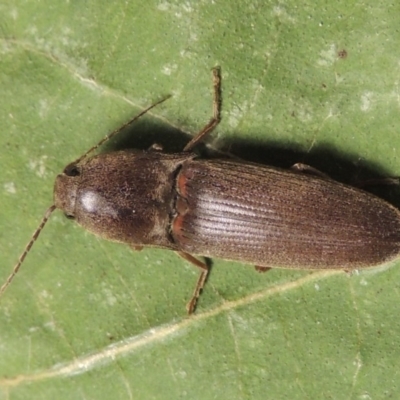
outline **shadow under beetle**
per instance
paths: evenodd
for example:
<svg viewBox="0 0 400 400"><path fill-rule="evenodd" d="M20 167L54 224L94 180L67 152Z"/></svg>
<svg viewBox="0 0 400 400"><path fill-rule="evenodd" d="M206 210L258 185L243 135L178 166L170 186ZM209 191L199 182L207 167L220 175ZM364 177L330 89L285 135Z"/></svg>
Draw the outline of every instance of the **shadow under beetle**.
<svg viewBox="0 0 400 400"><path fill-rule="evenodd" d="M0 289L0 295L11 282L53 211L57 208L86 229L105 239L125 243L137 250L149 246L172 250L201 269L201 273L192 297L187 306L188 314L193 312L210 268L194 256L215 257L252 264L261 272L273 267L301 269L338 269L349 270L376 266L400 257L400 212L387 202L371 194L335 181L309 166L298 164L287 170L237 160L221 159L204 160L192 152L193 148L218 125L220 119L221 97L221 78L219 68L213 68L213 118L179 153L167 154L156 144L146 151L128 150L88 156L97 148L165 99L153 104L127 123L107 136L78 159L66 166L63 172L57 176L54 188L54 204L49 208L7 280Z"/></svg>

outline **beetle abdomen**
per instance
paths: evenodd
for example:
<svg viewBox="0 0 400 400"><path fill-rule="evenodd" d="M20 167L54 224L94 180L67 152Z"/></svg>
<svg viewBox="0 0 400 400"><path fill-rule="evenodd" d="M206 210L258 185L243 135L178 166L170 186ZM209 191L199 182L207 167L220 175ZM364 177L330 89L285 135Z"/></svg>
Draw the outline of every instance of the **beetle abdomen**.
<svg viewBox="0 0 400 400"><path fill-rule="evenodd" d="M357 268L378 265L397 257L400 251L400 212L388 203L366 192L330 180L294 172L259 165L221 160L190 160L184 164L177 177L177 190L179 194L176 205L177 214L172 223L172 236L179 248L186 252L211 257L227 258L257 265L292 268Z"/></svg>

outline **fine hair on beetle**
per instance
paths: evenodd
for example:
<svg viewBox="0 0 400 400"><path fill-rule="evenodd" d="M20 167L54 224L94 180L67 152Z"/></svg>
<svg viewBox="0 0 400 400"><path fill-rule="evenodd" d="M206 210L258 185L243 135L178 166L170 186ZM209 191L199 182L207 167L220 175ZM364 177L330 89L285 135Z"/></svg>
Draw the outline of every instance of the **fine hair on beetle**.
<svg viewBox="0 0 400 400"><path fill-rule="evenodd" d="M248 162L238 159L204 159L192 151L221 121L221 77L219 67L212 70L213 83L213 115L209 122L177 153L166 153L161 146L155 144L147 150L124 150L92 155L94 151L152 108L166 100L165 98L149 106L127 123L109 134L72 163L68 164L56 178L54 186L54 203L49 207L12 271L0 289L0 296L10 284L53 211L58 208L69 218L74 220L85 229L107 240L125 243L137 251L147 246L171 250L200 269L200 274L187 307L188 314L193 312L210 270L208 265L196 257L218 258L252 264L260 273L271 268L351 270L378 266L400 257L400 212L394 206L374 195L336 181L308 165L296 163L289 170Z"/></svg>

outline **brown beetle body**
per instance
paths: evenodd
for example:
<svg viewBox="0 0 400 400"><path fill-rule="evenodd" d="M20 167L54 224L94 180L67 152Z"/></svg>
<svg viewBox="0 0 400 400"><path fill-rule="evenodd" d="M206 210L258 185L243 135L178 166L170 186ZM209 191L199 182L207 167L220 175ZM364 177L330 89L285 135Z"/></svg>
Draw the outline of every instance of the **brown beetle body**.
<svg viewBox="0 0 400 400"><path fill-rule="evenodd" d="M127 243L133 247L152 246L203 256L235 260L260 266L311 269L331 268L351 269L374 266L394 259L400 252L400 212L388 203L368 193L325 178L297 172L237 161L196 159L193 153L168 154L152 151L121 151L87 158L73 167L73 173L68 176L68 169L57 177L54 194L56 207L73 217L84 228L106 239Z"/></svg>
<svg viewBox="0 0 400 400"><path fill-rule="evenodd" d="M220 75L218 69L214 69L214 114L212 119L185 147L181 153L166 154L157 144L147 151L120 151L88 157L91 152L161 101L150 106L129 122L106 137L77 160L66 167L56 180L54 191L54 204L49 208L7 280L0 288L0 295L11 282L52 212L58 207L86 229L106 239L125 243L136 249L149 246L173 250L202 270L188 308L189 314L193 311L210 268L192 255L223 258L256 265L259 270L275 267L306 269L352 269L376 266L400 257L400 212L390 204L368 193L334 181L307 166L297 164L297 169L305 169L314 174L309 174L227 159L213 160L202 159L190 151L220 122Z"/></svg>

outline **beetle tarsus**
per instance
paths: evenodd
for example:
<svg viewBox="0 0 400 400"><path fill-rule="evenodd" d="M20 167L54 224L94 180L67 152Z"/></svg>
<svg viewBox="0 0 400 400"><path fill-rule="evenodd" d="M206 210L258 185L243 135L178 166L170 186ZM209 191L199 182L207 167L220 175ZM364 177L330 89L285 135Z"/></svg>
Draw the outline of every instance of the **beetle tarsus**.
<svg viewBox="0 0 400 400"><path fill-rule="evenodd" d="M196 308L197 302L199 298L208 276L208 270L201 272L191 299L187 304L186 308L189 315L190 315L194 312Z"/></svg>
<svg viewBox="0 0 400 400"><path fill-rule="evenodd" d="M205 263L199 260L191 255L187 253L178 251L177 254L192 264L201 269L201 273L196 284L193 294L190 301L187 304L186 308L189 315L194 312L197 304L198 299L205 284L209 273L210 269Z"/></svg>
<svg viewBox="0 0 400 400"><path fill-rule="evenodd" d="M269 267L261 266L256 265L255 268L256 271L262 273L267 272L273 268Z"/></svg>

